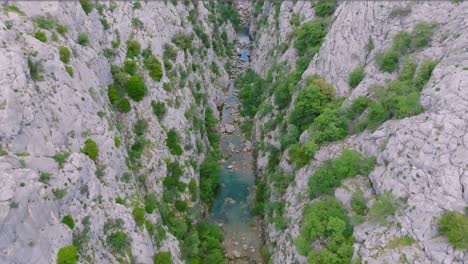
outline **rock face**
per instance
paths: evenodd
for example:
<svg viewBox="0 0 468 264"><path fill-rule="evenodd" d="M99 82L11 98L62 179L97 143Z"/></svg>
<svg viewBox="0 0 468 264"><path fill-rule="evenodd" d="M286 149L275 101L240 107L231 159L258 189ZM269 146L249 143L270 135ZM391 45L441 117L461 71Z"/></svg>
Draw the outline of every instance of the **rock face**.
<svg viewBox="0 0 468 264"><path fill-rule="evenodd" d="M199 50L199 54L179 49L172 63L176 73L185 72L184 82L176 82L165 72L160 82L150 79L141 59L137 64L146 84L147 95L139 102L131 100L130 113L120 113L111 106L107 95L108 85L112 82L111 65L122 65L125 61L128 40L137 40L141 45L141 49L151 48L154 55L163 62L163 46L170 41L177 32L192 33L194 26L187 20L189 11L195 8L192 3L175 5L163 1L139 2L140 8L129 2L103 2L95 5L89 14L85 13L79 2L25 2L5 3L0 14L0 198L0 263L56 263L58 249L71 244L76 234L83 234L83 254L90 263L117 263L122 256L115 255L107 242L108 236L105 225L109 220L122 219L124 224L120 229L130 237L134 263L153 263L153 257L157 252L170 251L174 263L182 263L178 241L169 232L160 245L154 244L152 235L143 227L137 227L131 212L134 206L142 206L144 193L155 193L159 199L163 191L162 180L166 175L166 159L176 160L181 164L199 164L204 159L204 150L194 147L197 141L206 142L206 136L193 131L192 116L204 120L204 106L197 104L194 98L195 82L201 87L197 92L206 94L206 107L211 107L217 117L216 102L223 101L222 88L227 86L229 79L222 66L214 74L210 69L224 63L211 48L206 48L197 36L189 45ZM151 147L146 147L141 156L139 169L131 171L128 152L134 141L134 123L143 118L147 123L145 137ZM178 143L185 148L180 156L172 155L166 145L166 131L172 129L179 133ZM200 2L197 6L197 18L208 35L213 35L212 28L207 26L210 11ZM96 142L99 148L98 158L95 162L81 151L87 138ZM167 116L158 119L152 112L152 101L166 103ZM181 180L188 183L192 179L198 180L198 173L192 166L187 165ZM71 51L69 64L60 60L59 49L62 45ZM41 29L37 20L38 16L50 18L55 25ZM73 216L75 227L73 231L62 223L62 218L68 214ZM156 226L161 226L162 222L158 212L145 215ZM77 40L80 33L86 33L90 39L87 46L80 45ZM60 166L53 158L57 153L68 153ZM44 43L33 36L39 31L44 32L48 40ZM232 27L226 24L219 29L233 35ZM58 23L69 29L61 34L57 33ZM32 76L31 63L36 63L38 76ZM163 88L163 83L172 83L173 91ZM120 198L125 201L125 206L115 202ZM67 73L66 66L72 69L73 73Z"/></svg>
<svg viewBox="0 0 468 264"><path fill-rule="evenodd" d="M299 234L304 206L313 202L308 199L308 180L318 166L325 160L335 158L343 148L353 148L365 154L377 157L377 165L368 177L370 185L360 178L344 182L342 187L337 189L335 195L346 207L354 189L357 185L373 204L373 196L390 190L398 197L406 197L406 205L394 215L389 226L376 225L366 221L354 228L354 257L368 263L468 263L468 255L465 251L455 250L438 232L437 220L446 210L463 212L468 204L467 188L466 159L468 148L465 143L466 132L468 90L463 88L467 86L468 40L466 33L468 3L436 2L394 2L352 1L340 3L332 18L333 22L321 47L302 76L302 80L309 76L318 75L323 77L334 86L336 94L345 97L345 104L358 96L368 95L372 85L395 79L397 74L384 73L378 70L374 59L376 53L392 46L393 37L401 30L410 31L419 21L436 22L437 26L429 46L415 51L411 56L419 63L425 58L440 60L429 81L422 91L421 102L425 110L422 114L398 120L389 120L374 132L367 131L350 137L343 141L330 144L321 148L310 163L295 172L288 163L288 156L284 154L279 164L286 173L294 173L296 184L291 184L284 195L285 216L289 221L285 230L279 232L271 222L266 229L273 263L308 263L307 258L298 254L293 242ZM252 54L252 68L265 77L273 65L288 65L293 69L296 56L292 42L286 36L295 29L290 22L293 15L300 15L302 23L314 18L314 11L309 2L283 2L277 14L273 5L265 0L260 13L266 17L263 26L255 28L255 42ZM257 113L255 129L256 141L279 146L279 129L268 132L262 131L263 125L278 113L274 111L264 117ZM358 66L363 66L366 73L364 80L354 89L350 90L348 84L348 74ZM408 235L416 240L412 245L394 248L386 247L392 239ZM260 150L257 161L259 175L264 175L270 152ZM295 90L287 115L291 112L299 90ZM370 38L373 43L373 49L365 50ZM301 137L301 142L309 136L307 130ZM283 43L287 44L285 51L278 48ZM272 97L266 100L273 104Z"/></svg>

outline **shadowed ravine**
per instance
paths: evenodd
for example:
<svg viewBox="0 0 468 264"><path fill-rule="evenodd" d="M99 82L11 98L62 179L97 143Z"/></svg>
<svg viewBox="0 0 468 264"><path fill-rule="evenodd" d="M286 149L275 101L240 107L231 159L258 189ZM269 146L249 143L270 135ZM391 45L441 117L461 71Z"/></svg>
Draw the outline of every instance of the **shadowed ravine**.
<svg viewBox="0 0 468 264"><path fill-rule="evenodd" d="M222 114L222 118L219 126L221 134L221 149L226 158L223 162L221 175L222 179L221 187L212 207L209 217L210 220L220 225L224 231L225 237L224 244L227 258L229 263L262 263L260 253L260 249L262 245L262 236L261 225L256 217L251 212L252 203L255 188L254 159L252 152L251 142L245 139L242 134L238 124L239 116L239 100L234 85L234 80L231 81L223 107ZM246 47L249 42L248 28L243 28L238 34L240 53L240 59L235 60L233 64L238 65L238 69L243 69L248 63L248 57L249 51Z"/></svg>

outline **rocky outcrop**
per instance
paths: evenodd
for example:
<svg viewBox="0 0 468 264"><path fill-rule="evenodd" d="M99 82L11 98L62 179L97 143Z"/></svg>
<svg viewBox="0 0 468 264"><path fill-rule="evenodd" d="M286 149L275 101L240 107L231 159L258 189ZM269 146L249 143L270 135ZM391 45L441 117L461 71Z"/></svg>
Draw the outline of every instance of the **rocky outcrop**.
<svg viewBox="0 0 468 264"><path fill-rule="evenodd" d="M354 148L363 153L377 157L377 166L368 177L370 185L362 178L346 182L336 191L335 196L349 207L349 198L357 185L373 203L372 194L381 194L387 190L406 200L406 205L399 209L387 227L367 222L357 225L354 230L354 256L368 263L466 263L468 259L466 252L454 249L444 237L438 235L437 219L447 210L462 212L468 203L466 192L468 181L464 162L467 149L464 143L466 135L466 88L466 69L468 55L466 49L466 3L438 2L358 2L341 2L333 17L333 23L320 49L302 76L320 75L333 85L337 94L346 98L345 104L358 96L367 95L373 84L382 84L388 79L396 79L396 74L383 73L377 69L374 58L376 53L391 46L396 33L403 30L410 31L420 20L437 23L431 43L427 48L417 50L411 55L415 61L420 62L425 58L440 60L428 84L423 88L421 101L426 111L419 115L399 120L389 120L374 132L367 131L321 148L310 163L298 171L294 171L288 163L287 155L279 162L285 172L295 174L295 183L288 188L285 195L285 216L291 220L284 231L277 231L272 223L268 226L267 235L270 242L273 262L278 263L307 263L307 259L297 253L293 242L299 234L304 206L313 202L308 199L308 180L318 166L325 160L337 157L343 148ZM269 59L281 64L294 65L295 52L291 41L286 41L289 46L283 55L271 58L270 54L278 54L279 41L273 41L274 23L256 29L256 49L252 57L252 67L265 77L268 70L264 66ZM279 29L289 32L286 25L293 13L308 12L303 3L283 2L278 17ZM275 112L265 117L257 116L256 134L257 140L278 146L279 136L278 128L260 138L262 127ZM366 73L364 80L353 90L349 90L348 75L356 66L363 66ZM416 240L412 245L394 248L387 246L392 239L408 235ZM260 174L264 173L269 154L260 152L257 162ZM263 10L269 22L274 21L274 10L265 3ZM370 50L365 50L371 38L374 47ZM309 137L306 130L300 139ZM293 102L287 112L291 112L295 99L293 95ZM302 14L306 19L314 16Z"/></svg>
<svg viewBox="0 0 468 264"><path fill-rule="evenodd" d="M169 232L161 245L156 245L146 229L135 224L132 214L133 206L142 206L144 193L153 193L160 197L163 189L162 182L167 170L166 159L177 160L180 164L196 164L202 161L204 150L194 147L197 141L206 142L206 138L200 133L192 132L193 124L188 112L203 119L204 107L196 105L192 87L198 81L207 99L206 105L216 112L216 102L223 97L222 88L228 86L228 75L221 66L217 75L210 70L212 66L225 64L210 48L205 48L198 36L190 44L200 50L200 56L184 50L178 52L173 66L187 73L187 82L175 84L172 91L163 88L163 84L171 81L166 71L161 81L152 81L140 61L139 66L146 83L147 94L141 102L131 101L132 107L129 113L120 113L111 107L107 94L107 87L112 82L111 65L122 65L125 59L128 39L137 40L141 45L141 49L151 48L154 55L163 61L163 46L178 32L193 33L193 27L187 19L189 11L195 8L190 2L187 6L177 0L177 6L163 1L139 2L140 8L129 2L98 2L89 14L85 13L79 2L26 2L5 3L0 15L0 136L0 263L55 263L59 249L71 243L77 232L83 232L88 222L83 255L91 262L116 263L118 257L108 245L105 225L109 220L122 219L124 224L121 228L131 239L131 249L135 262L152 264L155 253L162 251L171 251L174 263L182 263L178 241ZM138 170L131 171L128 161L128 151L133 143L133 125L139 119L147 120L148 126L145 136L149 143L140 160L142 165ZM172 128L180 134L179 143L185 148L181 156L172 155L166 145L166 132ZM98 161L94 162L80 150L88 138L96 142L99 148ZM208 24L209 9L201 2L197 5L198 18L209 36L214 34ZM166 117L158 120L152 110L152 101L165 102L167 107ZM187 165L182 181L199 180L195 169ZM63 45L71 50L70 62L66 64L60 60L59 49ZM36 17L49 17L54 24L51 28L39 29ZM62 217L72 215L76 225L73 231L62 223ZM163 225L157 211L145 217L156 226ZM89 43L86 47L76 42L80 33L89 35ZM39 31L44 32L48 40L44 43L33 36ZM63 167L52 158L58 153L64 153ZM57 25L63 25L69 30L63 34L57 33ZM30 58L40 75L32 77ZM196 64L206 70L192 72L192 64ZM108 59L103 55L110 50L114 54ZM125 199L125 205L116 203L117 198ZM233 35L230 25L225 29ZM66 66L74 71L68 74ZM116 138L120 139L121 145L116 143Z"/></svg>

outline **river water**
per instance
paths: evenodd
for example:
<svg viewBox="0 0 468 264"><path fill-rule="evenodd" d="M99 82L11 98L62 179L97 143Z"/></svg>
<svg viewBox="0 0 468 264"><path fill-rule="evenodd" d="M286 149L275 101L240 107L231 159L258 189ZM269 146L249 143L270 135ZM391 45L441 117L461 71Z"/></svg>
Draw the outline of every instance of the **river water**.
<svg viewBox="0 0 468 264"><path fill-rule="evenodd" d="M260 252L262 244L262 232L260 220L251 213L255 188L254 158L250 146L252 144L243 137L237 121L239 117L239 113L238 108L240 103L232 79L224 104L220 123L222 127L227 124L231 125L236 129L231 133L221 133L221 148L226 158L223 163L221 172L222 182L220 190L214 202L209 216L209 220L221 226L225 235L224 244L228 263L262 263ZM250 41L248 28L243 28L238 34L239 45L237 46L241 48L240 57L237 63L248 64L249 58L249 51L246 46Z"/></svg>

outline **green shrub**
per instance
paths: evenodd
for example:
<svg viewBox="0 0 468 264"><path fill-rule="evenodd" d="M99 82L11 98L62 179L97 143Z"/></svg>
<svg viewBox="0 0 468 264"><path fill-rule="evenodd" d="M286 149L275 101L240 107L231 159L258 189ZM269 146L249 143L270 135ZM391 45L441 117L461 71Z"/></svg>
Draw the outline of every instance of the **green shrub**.
<svg viewBox="0 0 468 264"><path fill-rule="evenodd" d="M302 145L298 143L293 145L291 145L289 152L290 159L294 162L296 169L298 169L309 163L309 162L313 157L315 153L318 149L318 147L313 141L309 141Z"/></svg>
<svg viewBox="0 0 468 264"><path fill-rule="evenodd" d="M393 51L399 52L401 56L402 55L405 54L409 52L411 47L411 35L407 32L403 31L399 31L395 36L393 40L393 45L392 47Z"/></svg>
<svg viewBox="0 0 468 264"><path fill-rule="evenodd" d="M444 213L444 214L439 221L439 233L445 236L450 244L456 248L460 250L464 250L468 249L468 216L464 214L456 212L448 211Z"/></svg>
<svg viewBox="0 0 468 264"><path fill-rule="evenodd" d="M401 248L412 245L412 244L416 242L417 241L413 238L409 236L404 236L400 237L395 237L391 240L389 241L385 247L387 249L392 249Z"/></svg>
<svg viewBox="0 0 468 264"><path fill-rule="evenodd" d="M34 62L29 56L27 61L30 74L32 80L35 81L43 81L44 79L43 75L42 74L44 70L43 66L42 66L41 62L38 61Z"/></svg>
<svg viewBox="0 0 468 264"><path fill-rule="evenodd" d="M345 210L341 206L340 202L334 198L326 198L315 202L310 206L306 207L304 211L301 230L299 235L295 242L296 248L301 255L309 256L309 263L350 263L353 253L353 243L352 228ZM311 249L311 244L315 241L320 239L320 249Z"/></svg>
<svg viewBox="0 0 468 264"><path fill-rule="evenodd" d="M188 208L188 203L185 201L177 200L174 205L175 205L176 210L180 212L185 212Z"/></svg>
<svg viewBox="0 0 468 264"><path fill-rule="evenodd" d="M34 23L40 28L42 29L51 30L56 26L57 22L55 18L48 16L39 16L33 18Z"/></svg>
<svg viewBox="0 0 468 264"><path fill-rule="evenodd" d="M326 1L320 0L320 1L314 4L314 8L315 14L316 16L323 17L331 15L334 13L336 6L336 2L334 1Z"/></svg>
<svg viewBox="0 0 468 264"><path fill-rule="evenodd" d="M99 149L96 143L96 142L91 139L87 139L84 143L85 144L81 151L94 161L97 161L99 153Z"/></svg>
<svg viewBox="0 0 468 264"><path fill-rule="evenodd" d="M119 197L118 196L115 200L116 203L118 204L125 205L125 200L123 198Z"/></svg>
<svg viewBox="0 0 468 264"><path fill-rule="evenodd" d="M155 81L158 82L162 79L163 73L162 69L162 65L158 58L156 56L152 55L147 58L144 59L144 64L147 69L148 69L150 77Z"/></svg>
<svg viewBox="0 0 468 264"><path fill-rule="evenodd" d="M114 138L114 143L117 148L121 146L121 141L120 137L116 136Z"/></svg>
<svg viewBox="0 0 468 264"><path fill-rule="evenodd" d="M307 22L301 25L301 26L296 32L297 38L294 43L298 56L302 56L306 55L311 58L319 49L326 34L325 27L321 20L314 20L313 21Z"/></svg>
<svg viewBox="0 0 468 264"><path fill-rule="evenodd" d="M362 175L366 176L373 170L375 163L375 157L363 157L357 152L345 149L339 157L334 160L328 160L323 163L309 179L309 189L311 198L315 198L320 195L327 194L333 194L336 188L340 186L342 180L348 177L354 177L358 175Z"/></svg>
<svg viewBox="0 0 468 264"><path fill-rule="evenodd" d="M142 226L144 224L145 220L145 209L141 208L135 208L132 212L132 214L134 218L135 222L138 226Z"/></svg>
<svg viewBox="0 0 468 264"><path fill-rule="evenodd" d="M57 152L53 157L54 161L58 163L59 169L62 169L65 162L68 158L70 155L70 153L66 152Z"/></svg>
<svg viewBox="0 0 468 264"><path fill-rule="evenodd" d="M118 107L119 112L126 113L130 112L131 108L131 105L128 99L124 98L125 99L120 100L117 107Z"/></svg>
<svg viewBox="0 0 468 264"><path fill-rule="evenodd" d="M290 116L290 123L294 124L301 131L305 130L312 123L314 119L318 116L325 110L326 106L334 100L334 90L332 86L326 83L322 78L316 78L311 81L311 84L310 84L300 91L296 101L294 109Z"/></svg>
<svg viewBox="0 0 468 264"><path fill-rule="evenodd" d="M149 214L153 213L153 210L157 207L158 201L155 195L153 194L146 194L144 198L145 211Z"/></svg>
<svg viewBox="0 0 468 264"><path fill-rule="evenodd" d="M11 5L4 4L4 6L3 7L5 12L11 12L19 14L17 15L24 16L25 14L25 13L19 9L16 5L10 4Z"/></svg>
<svg viewBox="0 0 468 264"><path fill-rule="evenodd" d="M83 10L87 15L92 11L93 7L92 3L90 2L92 1L86 0L81 0L79 1L81 6Z"/></svg>
<svg viewBox="0 0 468 264"><path fill-rule="evenodd" d="M173 264L172 257L171 253L169 252L158 252L154 257L154 264Z"/></svg>
<svg viewBox="0 0 468 264"><path fill-rule="evenodd" d="M126 60L124 63L124 67L123 67L125 71L126 72L131 75L135 75L137 73L138 69L137 63L134 61L130 60Z"/></svg>
<svg viewBox="0 0 468 264"><path fill-rule="evenodd" d="M391 192L385 191L381 196L377 197L376 202L372 206L369 211L370 219L371 222L382 224L387 224L387 217L395 214L395 213L399 207L398 201Z"/></svg>
<svg viewBox="0 0 468 264"><path fill-rule="evenodd" d="M47 172L41 172L40 174L39 181L43 183L47 184L50 179L52 178L52 174Z"/></svg>
<svg viewBox="0 0 468 264"><path fill-rule="evenodd" d="M114 105L119 102L120 98L119 91L117 87L111 84L111 85L108 86L108 95L109 101L110 101L112 105Z"/></svg>
<svg viewBox="0 0 468 264"><path fill-rule="evenodd" d="M80 33L77 40L78 43L83 46L87 46L89 43L89 38L87 34L85 33Z"/></svg>
<svg viewBox="0 0 468 264"><path fill-rule="evenodd" d="M41 31L37 31L35 34L35 38L41 41L42 42L47 42L47 37L45 33Z"/></svg>
<svg viewBox="0 0 468 264"><path fill-rule="evenodd" d="M69 63L71 54L70 50L66 47L65 46L61 46L59 49L60 60L65 63Z"/></svg>
<svg viewBox="0 0 468 264"><path fill-rule="evenodd" d="M201 200L208 204L211 204L217 193L219 189L221 181L221 168L217 160L211 157L207 157L202 163L200 169L200 196Z"/></svg>
<svg viewBox="0 0 468 264"><path fill-rule="evenodd" d="M125 84L125 88L130 98L131 98L136 101L141 101L146 94L146 89L144 81L140 76L137 75L131 76Z"/></svg>
<svg viewBox="0 0 468 264"><path fill-rule="evenodd" d="M71 229L73 229L75 225L75 223L72 216L71 215L67 215L63 217L62 222L62 223L66 225Z"/></svg>
<svg viewBox="0 0 468 264"><path fill-rule="evenodd" d="M359 215L365 215L367 212L367 202L362 192L361 191L357 191L352 194L350 205L351 203L351 208Z"/></svg>
<svg viewBox="0 0 468 264"><path fill-rule="evenodd" d="M67 73L68 73L70 77L73 77L74 76L74 72L72 67L70 66L65 66L65 69Z"/></svg>
<svg viewBox="0 0 468 264"><path fill-rule="evenodd" d="M122 231L118 231L114 233L113 233L107 237L107 242L114 251L121 254L125 254L127 252L126 251L130 250L131 243L131 239L123 232Z"/></svg>
<svg viewBox="0 0 468 264"><path fill-rule="evenodd" d="M348 83L351 88L354 88L358 86L363 79L365 75L364 68L360 67L357 67L350 73L348 79Z"/></svg>
<svg viewBox="0 0 468 264"><path fill-rule="evenodd" d="M63 36L68 32L68 28L66 26L62 25L57 25L57 29L56 27L57 32Z"/></svg>
<svg viewBox="0 0 468 264"><path fill-rule="evenodd" d="M371 103L370 99L364 96L359 96L353 100L348 108L346 108L346 114L345 112L346 117L350 119L354 119L359 116L368 108Z"/></svg>
<svg viewBox="0 0 468 264"><path fill-rule="evenodd" d="M52 192L56 199L59 200L63 199L66 195L67 193L66 189L53 189Z"/></svg>
<svg viewBox="0 0 468 264"><path fill-rule="evenodd" d="M392 72L396 70L398 66L398 62L401 55L398 51L391 50L387 50L389 51L377 53L375 57L376 62L379 68L379 70L386 72Z"/></svg>
<svg viewBox="0 0 468 264"><path fill-rule="evenodd" d="M127 49L126 56L129 58L137 57L140 54L141 50L141 46L139 42L135 40L129 40L127 43Z"/></svg>
<svg viewBox="0 0 468 264"><path fill-rule="evenodd" d="M180 156L181 155L183 151L180 145L179 144L179 136L177 132L173 129L171 129L171 130L167 132L167 135L166 144L169 149L171 154L174 155Z"/></svg>
<svg viewBox="0 0 468 264"><path fill-rule="evenodd" d="M239 30L242 21L241 20L240 15L237 9L232 3L228 2L223 2L219 4L219 7L221 19L224 22L230 21L232 25L236 31Z"/></svg>
<svg viewBox="0 0 468 264"><path fill-rule="evenodd" d="M153 100L152 99L151 104L152 109L154 116L155 114L160 121L163 120L167 112L165 103L163 102L157 102Z"/></svg>
<svg viewBox="0 0 468 264"><path fill-rule="evenodd" d="M411 43L413 48L421 48L425 47L430 43L433 33L433 29L435 28L436 24L430 24L424 21L421 21L416 24L411 33L412 40Z"/></svg>
<svg viewBox="0 0 468 264"><path fill-rule="evenodd" d="M78 256L77 247L73 245L69 245L64 247L63 247L58 251L57 258L57 264L75 264L77 263L79 258Z"/></svg>
<svg viewBox="0 0 468 264"><path fill-rule="evenodd" d="M314 120L311 126L311 134L316 144L321 145L338 140L343 139L348 135L348 120L343 116L342 116L339 108L327 108L318 116Z"/></svg>

